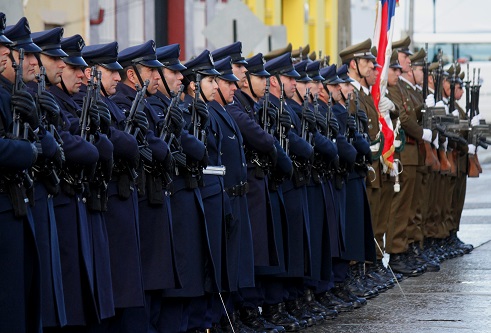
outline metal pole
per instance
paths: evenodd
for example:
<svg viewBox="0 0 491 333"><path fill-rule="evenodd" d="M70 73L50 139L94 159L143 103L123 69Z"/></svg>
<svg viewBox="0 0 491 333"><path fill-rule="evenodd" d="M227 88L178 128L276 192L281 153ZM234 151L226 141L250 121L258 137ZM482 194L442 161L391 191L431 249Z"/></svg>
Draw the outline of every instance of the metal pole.
<svg viewBox="0 0 491 333"><path fill-rule="evenodd" d="M436 33L436 0L433 0L433 33Z"/></svg>

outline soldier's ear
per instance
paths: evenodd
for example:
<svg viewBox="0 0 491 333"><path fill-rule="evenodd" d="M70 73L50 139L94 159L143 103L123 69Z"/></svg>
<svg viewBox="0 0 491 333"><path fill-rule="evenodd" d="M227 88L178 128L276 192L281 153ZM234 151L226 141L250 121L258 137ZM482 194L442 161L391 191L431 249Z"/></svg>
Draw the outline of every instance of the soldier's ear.
<svg viewBox="0 0 491 333"><path fill-rule="evenodd" d="M91 71L91 67L86 67L84 70L84 74L87 79L90 79Z"/></svg>
<svg viewBox="0 0 491 333"><path fill-rule="evenodd" d="M132 68L128 68L126 72L128 80L133 84L139 84L139 81L136 74L134 69Z"/></svg>

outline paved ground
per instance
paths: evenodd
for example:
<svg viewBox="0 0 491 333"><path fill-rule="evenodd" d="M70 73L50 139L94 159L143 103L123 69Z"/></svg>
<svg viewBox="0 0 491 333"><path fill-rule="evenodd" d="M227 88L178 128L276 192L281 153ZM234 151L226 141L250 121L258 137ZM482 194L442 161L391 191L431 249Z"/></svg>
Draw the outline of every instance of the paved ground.
<svg viewBox="0 0 491 333"><path fill-rule="evenodd" d="M441 266L441 271L436 273L428 273L416 278L409 278L401 282L402 292L397 286L376 298L369 301L367 306L349 313L342 314L336 319L321 326L314 326L304 332L340 332L344 333L357 332L397 333L442 332L491 332L491 183L491 162L483 165L484 172L479 178L469 179L463 218L459 235L462 240L475 246L474 250L471 254L445 261ZM491 152L482 151L478 153L482 162L491 160Z"/></svg>

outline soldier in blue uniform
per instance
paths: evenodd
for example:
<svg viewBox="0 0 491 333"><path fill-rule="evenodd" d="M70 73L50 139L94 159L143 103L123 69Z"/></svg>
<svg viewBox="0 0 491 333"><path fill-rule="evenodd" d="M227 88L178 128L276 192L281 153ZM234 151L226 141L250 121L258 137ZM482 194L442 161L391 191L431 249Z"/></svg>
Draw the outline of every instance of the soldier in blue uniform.
<svg viewBox="0 0 491 333"><path fill-rule="evenodd" d="M124 69L120 71L122 80L116 87L117 92L112 98L123 110L130 111L133 102L137 94L136 85L143 87L145 81L149 80L146 94L141 102L142 110L138 110L138 116L143 122L146 118L148 122L148 130L142 126L138 128L145 137L138 143L147 145L151 152L151 161L140 159L140 173L138 180L139 208L139 230L143 281L145 293L145 320L139 329L155 329L159 316L163 290L176 287L177 280L172 239L172 218L170 200L170 193L167 187L172 180L170 175L174 163L167 143L158 136L160 118L157 112L145 98L156 93L158 89L160 77L157 69L163 66L156 58L155 42L151 40L143 44L130 47L120 52L118 56L118 61ZM136 324L133 328L128 326L128 331L138 329Z"/></svg>
<svg viewBox="0 0 491 333"><path fill-rule="evenodd" d="M106 267L108 258L107 241L104 230L99 229L98 225L101 215L94 221L88 213L86 204L90 191L89 184L93 179L94 171L99 160L109 163L112 158L112 145L105 135L100 135L93 129L90 134L94 136L92 141L87 137L81 137L81 129L79 125L79 107L72 97L79 92L82 83L83 69L87 65L81 56L81 51L84 46L83 38L79 34L61 40L61 48L69 56L62 58L66 65L64 69L59 83L50 87L49 91L54 95L61 110L62 120L59 132L62 139L66 158L66 165L63 172L64 177L61 183L61 191L54 199L56 216L58 223L63 280L68 326L85 326L101 320L97 301L98 296L95 277L101 272L101 268L95 266L94 256L101 256L102 265ZM92 110L90 117L95 121L98 116L97 110ZM110 277L106 276L107 282Z"/></svg>
<svg viewBox="0 0 491 333"><path fill-rule="evenodd" d="M166 131L165 137L171 148L176 163L171 186L171 201L173 224L174 247L181 288L164 290L164 294L159 321L159 332L173 332L186 330L187 324L187 314L194 297L199 301L211 283L206 272L211 270L210 263L210 254L204 221L204 213L202 200L198 185L196 170L191 165L205 162L207 155L205 145L181 125L177 126L176 121L182 121L183 113L189 122L190 115L189 110L181 106L179 92L183 77L181 71L187 68L179 62L180 48L179 44L173 44L156 49L157 58L164 66L158 69L163 84L159 84L159 90L148 99L149 103L164 116L171 111L169 123L162 121L161 130Z"/></svg>
<svg viewBox="0 0 491 333"><path fill-rule="evenodd" d="M209 173L204 169L202 179L203 185L200 190L204 206L206 225L213 266L214 282L214 292L220 292L226 290L226 265L223 259L225 254L226 221L232 217L228 198L224 192L223 173ZM218 95L217 90L218 86L214 78L221 73L215 71L213 59L209 51L205 50L194 59L184 65L188 68L182 72L185 78L184 83L186 87L184 99L184 105L193 109L200 114L209 108L204 103L213 101ZM209 159L207 168L222 166L221 157L221 143L223 135L217 120L210 115L208 119L190 119L194 134L198 136L200 140L206 142ZM205 320L201 319L201 323L197 322L199 314L197 310L189 313L188 329L193 329L210 327L213 320L212 307L213 294L207 294L204 298L208 303L206 309ZM200 95L195 94L197 83L200 87ZM202 77L197 78L198 74Z"/></svg>
<svg viewBox="0 0 491 333"><path fill-rule="evenodd" d="M349 189L348 184L352 186L356 186L349 176L353 172L351 164L351 154L346 154L342 159L344 163L340 163L339 175L337 175L336 185L342 210L344 207L344 216L342 211L340 215L344 217L344 226L342 223L343 245L339 252L334 255L333 262L334 281L335 285L330 292L346 303L352 303L355 308L359 307L367 301L363 298L358 298L347 289L346 281L348 276L350 255L351 251L356 251L356 243L354 247L352 242L347 242L355 236L364 230L353 230L354 227L352 223L355 222L351 216L352 205L349 209L346 203L349 197L350 202L355 199L353 192ZM328 82L326 85L333 94L333 98L336 102L333 108L333 112L339 123L339 132L345 134L345 136L353 135L357 135L351 142L356 150L357 145L363 145L364 139L355 132L356 127L353 117L349 115L346 109L346 97L349 90L339 92L338 88L334 87L338 82L339 79L343 80L342 85L348 89L350 85L346 72L346 66L342 66L337 72L338 78L332 72L335 68L334 66L330 72ZM341 303L340 305L348 308L345 304ZM342 74L344 79L340 79ZM335 297L334 301L338 301Z"/></svg>
<svg viewBox="0 0 491 333"><path fill-rule="evenodd" d="M65 326L66 320L65 303L64 299L58 236L54 210L53 197L59 190L59 178L62 165L58 162L45 160L42 168L37 169L35 180L35 205L32 211L37 220L35 224L41 263L42 283L42 315L43 327ZM61 72L66 65L61 58L68 55L61 49L60 41L63 35L63 28L55 28L47 31L30 34L33 40L42 50L37 56L39 68L44 67L46 85L58 84L61 80ZM41 119L42 124L50 132L54 132L50 127L59 128L60 110L53 96L46 90L38 89L39 77L38 82L32 81L28 84L33 91L37 93L38 106L43 108ZM61 146L58 146L60 162L64 159Z"/></svg>
<svg viewBox="0 0 491 333"><path fill-rule="evenodd" d="M310 227L306 189L306 183L308 179L308 164L313 155L313 147L305 140L299 136L300 124L300 119L287 103L281 104L284 99L292 98L296 88L296 83L295 79L300 77L293 67L290 51L267 62L264 68L273 76L270 78L271 88L270 104L281 114L288 114L291 119L291 125L285 129L284 137L277 137L281 141L286 141L285 147L291 159L295 161L292 179L286 179L282 186L282 191L287 214L286 222L288 237L286 243L288 254L286 261L286 273L280 275L286 293L282 298L270 299L263 307L263 313L266 319L275 324L284 325L280 324L286 316L284 301L288 301L286 309L296 318L302 326L313 325L315 321L310 313L300 306L296 301L301 295L303 288L303 278L311 274L310 242L309 231ZM279 126L289 125L284 123Z"/></svg>
<svg viewBox="0 0 491 333"><path fill-rule="evenodd" d="M262 128L257 118L258 102L265 94L266 82L270 75L264 68L264 60L261 53L246 60L246 80L241 89L234 92L234 102L227 105L226 110L235 121L242 135L247 163L247 181L249 188L247 195L247 200L253 240L253 254L255 270L255 288L240 288L236 306L240 308L240 318L245 325L257 331L273 332L278 331L284 331L284 328L269 323L260 315L258 307L263 305L264 298L264 289L268 283L264 279L267 275L284 271L284 261L281 219L277 220L278 224L274 225L273 213L271 207L271 200L268 185L268 172L275 167L277 160L277 150L274 137ZM291 162L280 147L279 153L284 159L279 159L287 164L286 169L291 169Z"/></svg>
<svg viewBox="0 0 491 333"><path fill-rule="evenodd" d="M246 195L248 191L247 174L247 163L244 152L242 136L236 123L225 108L234 101L234 94L237 90L238 77L233 74L231 57L229 56L215 63L215 69L221 73L216 79L218 86L218 98L209 103L209 111L211 116L215 117L221 128L223 135L221 148L222 156L222 161L227 171L224 176L225 191L229 198L232 214L231 219L226 221L226 251L225 255L227 270L227 291L231 293L226 295L226 308L233 324L236 329L244 329L235 306L237 291L241 288L254 288L254 269L252 235L248 211L248 207ZM219 312L223 313L220 324L226 331L230 327L226 314L223 310ZM217 300L215 308L222 308L220 300Z"/></svg>
<svg viewBox="0 0 491 333"><path fill-rule="evenodd" d="M329 165L337 156L337 149L334 143L322 134L318 129L316 116L310 102L310 95L318 92L318 86L307 74L307 59L295 64L295 69L301 75L297 80L295 94L287 101L301 121L301 127L300 132L301 136L314 146L315 155L310 165L310 175L307 180L306 187L310 226L309 231L311 249L311 273L305 281L307 288L305 298L307 309L313 314L316 321L322 321L327 315L326 309L314 300L311 291L308 287L315 287L318 280L330 281L331 270L329 241L329 233L327 217L327 201L324 195L322 170L321 161ZM300 306L304 306L304 297L299 297L296 301ZM318 83L322 78L315 77ZM320 121L321 125L326 121ZM303 296L303 290L299 294Z"/></svg>
<svg viewBox="0 0 491 333"><path fill-rule="evenodd" d="M28 52L39 52L39 48L31 41L27 30L28 41L23 38L23 43L12 42L4 33L6 19L4 14L0 13L0 129L0 167L1 171L0 182L0 264L2 268L0 275L0 283L4 287L2 291L2 305L0 309L0 332L40 332L41 328L40 289L41 283L38 255L34 233L34 222L25 192L26 188L23 181L26 170L34 165L38 155L38 149L28 141L12 138L9 133L9 129L12 125L12 106L16 106L22 121L34 126L39 123L31 104L20 103L24 94L11 96L12 92L12 83L3 76L4 71L12 65L12 59L18 58L18 53L9 49L10 44L15 51L17 44ZM13 57L10 52L16 53Z"/></svg>
<svg viewBox="0 0 491 333"><path fill-rule="evenodd" d="M138 210L137 197L134 180L139 158L138 144L133 135L124 132L125 114L110 98L116 91L116 87L121 78L118 71L123 67L117 62L118 48L117 41L111 43L84 47L82 54L89 66L96 66L96 70L101 72L100 95L96 103L99 108L101 130L105 131L114 147L113 156L114 163L111 177L107 185L107 209L104 213L110 254L110 269L114 304L116 317L104 321L100 328L117 327L123 308L140 305L142 292L140 251L138 233ZM85 90L84 94L77 94L79 102L83 102L82 96L86 95L86 84L81 89ZM90 78L91 67L87 67L85 71L85 76Z"/></svg>

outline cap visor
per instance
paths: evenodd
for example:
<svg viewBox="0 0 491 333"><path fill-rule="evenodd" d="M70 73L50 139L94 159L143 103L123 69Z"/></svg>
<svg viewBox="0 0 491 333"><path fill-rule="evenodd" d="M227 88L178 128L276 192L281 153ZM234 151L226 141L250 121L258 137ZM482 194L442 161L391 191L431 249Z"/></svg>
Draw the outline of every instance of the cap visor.
<svg viewBox="0 0 491 333"><path fill-rule="evenodd" d="M8 45L12 43L13 42L4 35L0 35L0 43L4 44L8 44Z"/></svg>
<svg viewBox="0 0 491 333"><path fill-rule="evenodd" d="M82 57L66 57L62 58L65 63L73 66L86 67L88 67L88 65Z"/></svg>
<svg viewBox="0 0 491 333"><path fill-rule="evenodd" d="M391 65L388 67L396 69L401 69L402 71L402 66L398 65L400 64L394 64L396 65Z"/></svg>
<svg viewBox="0 0 491 333"><path fill-rule="evenodd" d="M176 71L181 71L186 69L186 67L180 63L175 64L166 66L163 66L171 70Z"/></svg>
<svg viewBox="0 0 491 333"><path fill-rule="evenodd" d="M266 77L270 77L271 75L270 73L264 70L262 70L258 72L250 72L251 75Z"/></svg>
<svg viewBox="0 0 491 333"><path fill-rule="evenodd" d="M326 84L330 85L334 85L342 83L346 82L345 81L341 79L337 76L336 77L328 79L327 81L326 79Z"/></svg>
<svg viewBox="0 0 491 333"><path fill-rule="evenodd" d="M312 80L317 81L324 81L325 79L321 76L319 75L315 75L317 76L309 76Z"/></svg>
<svg viewBox="0 0 491 333"><path fill-rule="evenodd" d="M362 56L361 58L368 59L376 59L374 55L373 57L373 54L369 54L369 55Z"/></svg>
<svg viewBox="0 0 491 333"><path fill-rule="evenodd" d="M225 75L220 75L218 76L219 78L227 81L230 81L235 82L240 80L233 74L223 74Z"/></svg>
<svg viewBox="0 0 491 333"><path fill-rule="evenodd" d="M241 60L232 61L233 64L241 64L246 65L248 64L246 60L245 59L241 59Z"/></svg>
<svg viewBox="0 0 491 333"><path fill-rule="evenodd" d="M101 64L101 66L109 70L120 70L124 68L117 62L113 62L111 63L107 63Z"/></svg>
<svg viewBox="0 0 491 333"><path fill-rule="evenodd" d="M20 48L24 49L24 52L29 53L38 53L42 51L40 47L33 43L28 43L24 44L19 44L14 46L13 48L16 50L20 49Z"/></svg>
<svg viewBox="0 0 491 333"><path fill-rule="evenodd" d="M67 57L68 55L61 49L50 49L52 50L47 50L40 52L43 54L53 57Z"/></svg>
<svg viewBox="0 0 491 333"><path fill-rule="evenodd" d="M342 79L342 83L348 83L353 82L356 80L349 78L351 77L346 76L345 78L340 78L341 81Z"/></svg>
<svg viewBox="0 0 491 333"><path fill-rule="evenodd" d="M301 76L297 71L293 69L293 70L283 73L281 73L279 74L285 76L289 77L292 77L296 79L298 78L298 80Z"/></svg>
<svg viewBox="0 0 491 333"><path fill-rule="evenodd" d="M306 76L304 77L302 77L295 80L298 82L310 82L313 80L310 77Z"/></svg>
<svg viewBox="0 0 491 333"><path fill-rule="evenodd" d="M205 75L212 76L218 76L221 74L213 68L209 69L206 69L198 70L198 73Z"/></svg>
<svg viewBox="0 0 491 333"><path fill-rule="evenodd" d="M158 68L163 67L163 65L160 61L156 60L144 60L139 62L139 64L140 64L147 67L154 68Z"/></svg>

